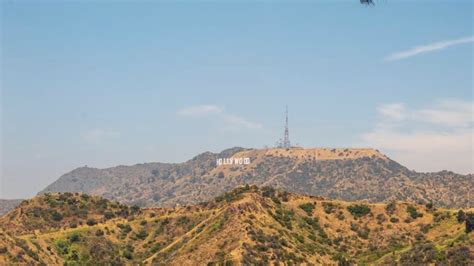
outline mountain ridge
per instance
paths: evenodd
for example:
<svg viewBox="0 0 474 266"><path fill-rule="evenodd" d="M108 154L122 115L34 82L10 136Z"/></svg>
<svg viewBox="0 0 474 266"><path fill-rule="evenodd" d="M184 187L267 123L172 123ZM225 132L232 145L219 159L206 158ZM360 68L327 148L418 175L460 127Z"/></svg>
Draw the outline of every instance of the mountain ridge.
<svg viewBox="0 0 474 266"><path fill-rule="evenodd" d="M432 173L420 173L412 171L392 160L375 149L351 149L347 148L333 149L326 148L308 149L299 148L283 149L247 149L236 147L218 153L204 152L183 163L148 163L129 166L120 166L103 169L89 168L78 168L62 176L38 194L52 192L81 192L101 196L128 204L135 204L143 207L152 206L173 206L177 204L193 204L208 200L239 185L252 184L263 186L272 186L292 192L314 195L319 195L335 199L350 200L367 200L371 202L381 202L393 200L406 200L421 203L433 202L436 206L453 207L473 207L474 197L473 189L474 185L472 175L462 175L447 171ZM216 165L217 158L249 158L250 164Z"/></svg>

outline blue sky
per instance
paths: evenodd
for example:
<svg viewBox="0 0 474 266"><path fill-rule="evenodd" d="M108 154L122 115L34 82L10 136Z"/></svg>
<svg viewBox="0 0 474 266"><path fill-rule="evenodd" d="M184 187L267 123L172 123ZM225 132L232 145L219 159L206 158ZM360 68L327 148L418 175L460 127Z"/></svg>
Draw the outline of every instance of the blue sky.
<svg viewBox="0 0 474 266"><path fill-rule="evenodd" d="M379 1L371 8L354 1L265 1L253 3L249 1L205 2L138 2L90 1L37 3L22 1L1 1L2 147L2 186L0 198L30 197L66 172L80 166L102 167L155 161L180 162L207 150L216 152L233 146L260 147L273 145L283 134L283 115L286 104L290 110L290 133L292 141L306 147L344 147L367 146L377 148L410 168L420 171L451 170L464 173L473 171L473 1Z"/></svg>

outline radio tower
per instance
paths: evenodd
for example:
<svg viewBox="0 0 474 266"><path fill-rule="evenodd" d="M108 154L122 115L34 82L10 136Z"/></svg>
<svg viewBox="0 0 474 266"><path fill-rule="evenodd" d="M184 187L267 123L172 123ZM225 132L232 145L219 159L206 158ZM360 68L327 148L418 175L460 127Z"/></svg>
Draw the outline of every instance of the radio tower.
<svg viewBox="0 0 474 266"><path fill-rule="evenodd" d="M285 119L285 125L284 136L282 144L282 148L290 148L291 146L290 140L289 137L288 117L288 106L286 106Z"/></svg>
<svg viewBox="0 0 474 266"><path fill-rule="evenodd" d="M289 133L288 118L288 106L286 106L285 119L285 126L284 135L283 139L279 139L279 140L276 144L277 147L280 148L291 148L291 145L289 137Z"/></svg>

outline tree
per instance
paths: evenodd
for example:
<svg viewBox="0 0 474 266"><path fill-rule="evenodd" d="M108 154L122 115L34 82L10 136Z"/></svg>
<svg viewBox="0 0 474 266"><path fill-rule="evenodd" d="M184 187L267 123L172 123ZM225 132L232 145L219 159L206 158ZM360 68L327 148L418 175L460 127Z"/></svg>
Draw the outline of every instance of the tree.
<svg viewBox="0 0 474 266"><path fill-rule="evenodd" d="M101 229L97 229L95 235L99 237L99 236L103 236L104 234L104 233Z"/></svg>
<svg viewBox="0 0 474 266"><path fill-rule="evenodd" d="M464 211L463 210L459 210L457 214L457 219L458 223L461 223L465 221L466 219L466 215Z"/></svg>
<svg viewBox="0 0 474 266"><path fill-rule="evenodd" d="M70 234L69 240L71 243L76 242L80 240L80 234L76 232L74 233L71 235Z"/></svg>
<svg viewBox="0 0 474 266"><path fill-rule="evenodd" d="M52 219L55 221L61 221L63 219L62 215L58 212L54 210L51 215Z"/></svg>
<svg viewBox="0 0 474 266"><path fill-rule="evenodd" d="M466 214L465 223L465 229L466 233L469 233L473 231L474 229L474 213L468 213Z"/></svg>
<svg viewBox="0 0 474 266"><path fill-rule="evenodd" d="M370 207L364 204L356 204L348 207L347 208L350 213L356 218L362 217L369 214L371 211Z"/></svg>

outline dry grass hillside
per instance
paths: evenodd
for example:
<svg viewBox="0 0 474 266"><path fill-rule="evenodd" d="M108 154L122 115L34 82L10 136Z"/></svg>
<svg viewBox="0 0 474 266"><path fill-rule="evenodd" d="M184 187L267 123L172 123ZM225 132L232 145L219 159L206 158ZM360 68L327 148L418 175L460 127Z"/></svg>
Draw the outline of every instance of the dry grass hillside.
<svg viewBox="0 0 474 266"><path fill-rule="evenodd" d="M474 207L474 179L472 175L462 175L447 171L432 173L420 173L409 170L374 149L326 149L322 148L306 149L301 148L281 149L251 149L233 148L217 154L208 152L201 154L186 162L177 164L150 163L101 169L82 167L62 176L42 192L78 192L97 195L131 205L172 207L178 204L194 204L209 200L240 185L253 184L260 186L270 186L287 191L350 201L359 200L367 200L371 202L385 202L396 200L424 203L432 202L438 207ZM250 164L216 165L219 158L250 158Z"/></svg>
<svg viewBox="0 0 474 266"><path fill-rule="evenodd" d="M237 188L210 201L199 205L170 208L148 208L139 210L130 207L126 209L117 203L77 194L54 194L37 197L22 204L16 209L2 218L0 244L0 264L36 264L95 265L99 264L128 265L146 264L155 265L266 265L270 263L301 264L311 265L352 263L382 265L392 264L411 265L438 263L445 265L468 265L474 258L474 235L465 231L473 226L474 215L451 210L403 202L392 202L388 204L372 204L361 202L348 202L295 194L266 187L247 186ZM36 216L17 216L22 212L38 208L38 204L47 202L48 206L39 212L41 226L35 223ZM62 218L51 224L41 222L53 219L52 212L60 213ZM75 209L85 209L81 218L75 216ZM87 223L89 219L94 219L95 223Z"/></svg>

